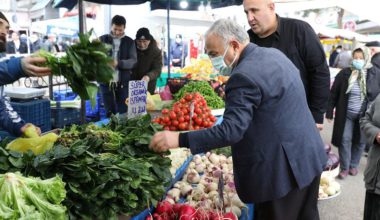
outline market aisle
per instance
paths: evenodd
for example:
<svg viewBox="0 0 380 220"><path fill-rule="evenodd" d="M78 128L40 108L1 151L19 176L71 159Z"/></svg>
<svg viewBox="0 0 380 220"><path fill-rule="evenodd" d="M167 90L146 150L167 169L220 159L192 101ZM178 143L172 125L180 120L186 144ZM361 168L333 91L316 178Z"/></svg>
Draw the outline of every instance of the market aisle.
<svg viewBox="0 0 380 220"><path fill-rule="evenodd" d="M363 172L365 168L366 162L366 157L362 157L359 168L359 173L356 177L349 176L344 180L337 180L341 184L342 192L338 197L329 200L319 201L319 205L320 217L321 220L363 220L363 215L364 203L365 191L363 179ZM330 143L332 131L332 124L325 122L324 129L321 134L323 139L325 143ZM337 148L333 147L333 151L337 153Z"/></svg>

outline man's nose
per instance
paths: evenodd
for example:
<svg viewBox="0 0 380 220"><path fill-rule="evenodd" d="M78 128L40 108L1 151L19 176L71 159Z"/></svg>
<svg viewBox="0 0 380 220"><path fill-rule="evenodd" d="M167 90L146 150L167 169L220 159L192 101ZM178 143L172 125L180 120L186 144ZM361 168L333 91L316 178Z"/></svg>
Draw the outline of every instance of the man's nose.
<svg viewBox="0 0 380 220"><path fill-rule="evenodd" d="M254 18L254 14L253 13L249 11L247 14L247 17L248 21L252 21L256 18Z"/></svg>

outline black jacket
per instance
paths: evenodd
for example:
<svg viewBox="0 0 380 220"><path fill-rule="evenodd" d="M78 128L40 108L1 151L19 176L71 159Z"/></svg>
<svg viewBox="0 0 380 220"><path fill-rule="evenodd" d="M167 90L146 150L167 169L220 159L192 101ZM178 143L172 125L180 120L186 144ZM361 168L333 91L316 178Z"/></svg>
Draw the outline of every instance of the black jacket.
<svg viewBox="0 0 380 220"><path fill-rule="evenodd" d="M277 30L271 35L265 38L260 38L250 29L248 33L250 37L250 41L260 46L277 48L283 52L293 63L299 70L301 78L305 88L309 108L312 113L316 123L323 123L323 114L325 113L328 101L330 85L330 74L323 48L320 43L319 39L310 25L304 21L277 16L278 24Z"/></svg>
<svg viewBox="0 0 380 220"><path fill-rule="evenodd" d="M14 42L12 41L8 42L7 41L6 48L6 52L9 54L15 54L16 52L20 52L18 53L23 54L28 53L28 47L26 43L22 41L20 41L20 45L18 51L16 51L16 47Z"/></svg>
<svg viewBox="0 0 380 220"><path fill-rule="evenodd" d="M131 72L137 61L136 49L134 41L129 37L128 36L124 36L121 40L119 52L118 57L118 63L117 67L119 71L119 82L124 86L128 86L129 81ZM113 39L111 35L107 34L100 37L101 42L103 42L112 45L113 43ZM112 58L112 49L109 53L109 54Z"/></svg>
<svg viewBox="0 0 380 220"><path fill-rule="evenodd" d="M330 119L334 119L334 107L335 109L335 116L331 143L337 147L341 147L343 135L346 119L346 115L348 104L348 100L349 96L346 92L348 87L348 80L351 75L351 68L345 68L340 71L335 78L334 82L331 88L330 96L329 100L326 114L326 118ZM354 127L353 143L359 143L360 139L359 120L358 120Z"/></svg>
<svg viewBox="0 0 380 220"><path fill-rule="evenodd" d="M161 51L152 40L151 42L146 50L141 50L137 49L137 63L132 72L132 76L131 79L134 80L141 80L145 75L149 76L150 80L148 86L148 91L152 94L154 94L157 79L160 75L163 64L162 63L162 58Z"/></svg>

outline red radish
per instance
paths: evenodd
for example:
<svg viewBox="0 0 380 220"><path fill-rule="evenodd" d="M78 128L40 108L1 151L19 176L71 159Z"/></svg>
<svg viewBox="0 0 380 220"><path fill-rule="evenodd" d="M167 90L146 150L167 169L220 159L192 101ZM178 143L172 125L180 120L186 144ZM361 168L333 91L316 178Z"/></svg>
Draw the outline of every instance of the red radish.
<svg viewBox="0 0 380 220"><path fill-rule="evenodd" d="M168 214L172 212L172 205L167 201L163 201L161 202L160 202L157 204L156 213L160 214L164 213L168 213Z"/></svg>
<svg viewBox="0 0 380 220"><path fill-rule="evenodd" d="M146 219L147 220L153 220L153 216L151 214L147 216Z"/></svg>
<svg viewBox="0 0 380 220"><path fill-rule="evenodd" d="M223 215L223 219L238 220L237 216L231 212L228 212Z"/></svg>
<svg viewBox="0 0 380 220"><path fill-rule="evenodd" d="M208 215L208 219L213 220L221 220L222 218L222 216L219 216L218 213L211 211L209 211Z"/></svg>
<svg viewBox="0 0 380 220"><path fill-rule="evenodd" d="M196 211L192 206L185 204L181 207L179 214L179 219L182 220L190 220L194 218L195 216Z"/></svg>
<svg viewBox="0 0 380 220"><path fill-rule="evenodd" d="M180 203L177 203L172 206L174 213L179 213L181 209L181 207L184 205Z"/></svg>

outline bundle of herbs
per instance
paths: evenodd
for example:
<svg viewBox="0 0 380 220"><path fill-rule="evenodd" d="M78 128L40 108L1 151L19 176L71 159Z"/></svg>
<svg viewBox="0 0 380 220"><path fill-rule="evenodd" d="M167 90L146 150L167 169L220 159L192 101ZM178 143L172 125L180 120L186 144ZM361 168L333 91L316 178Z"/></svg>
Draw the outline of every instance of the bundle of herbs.
<svg viewBox="0 0 380 220"><path fill-rule="evenodd" d="M51 68L53 75L61 75L65 77L69 85L75 93L76 93L84 100L90 100L92 105L95 106L98 87L93 81L104 83L109 83L113 76L114 70L111 66L112 58L107 55L110 49L111 49L109 45L103 43L98 40L90 40L93 31L92 29L87 33L83 34L79 34L79 43L73 45L68 47L65 55L60 56L44 51L40 51L39 55L47 59L47 66Z"/></svg>
<svg viewBox="0 0 380 220"><path fill-rule="evenodd" d="M62 131L58 140L53 148L42 155L34 156L30 153L18 154L0 149L0 161L6 161L7 168L20 171L27 175L38 176L45 179L60 175L66 184L67 196L63 203L68 209L71 219L116 219L119 214L130 216L136 215L151 205L155 205L162 197L171 180L171 175L169 169L171 164L170 160L163 155L156 154L149 149L148 145L152 136L161 126L150 124L151 118L148 114L141 117L130 119L114 116L108 125L98 127L92 124L86 125L67 127Z"/></svg>

